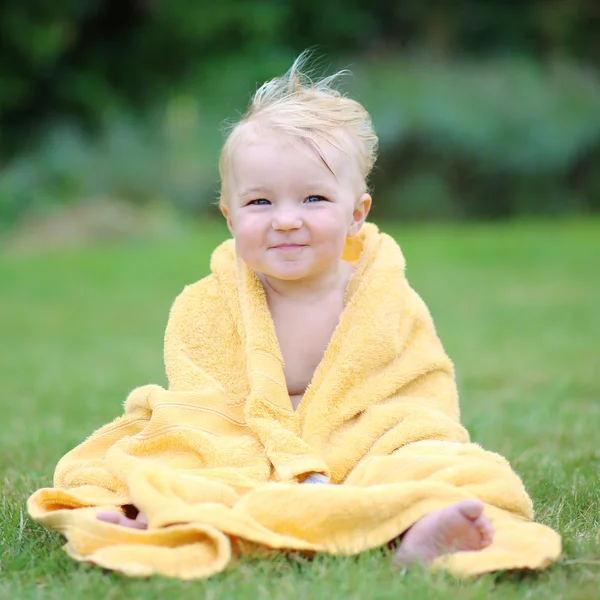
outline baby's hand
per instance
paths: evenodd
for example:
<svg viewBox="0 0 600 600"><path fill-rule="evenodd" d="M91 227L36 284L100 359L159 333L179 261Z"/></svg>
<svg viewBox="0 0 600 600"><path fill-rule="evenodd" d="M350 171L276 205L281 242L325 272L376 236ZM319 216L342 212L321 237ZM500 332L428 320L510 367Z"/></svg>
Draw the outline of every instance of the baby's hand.
<svg viewBox="0 0 600 600"><path fill-rule="evenodd" d="M135 519L131 519L116 511L101 511L95 516L98 520L130 528L143 530L148 528L148 522L146 517L140 512Z"/></svg>
<svg viewBox="0 0 600 600"><path fill-rule="evenodd" d="M305 484L329 484L329 478L321 473L312 472L300 483Z"/></svg>

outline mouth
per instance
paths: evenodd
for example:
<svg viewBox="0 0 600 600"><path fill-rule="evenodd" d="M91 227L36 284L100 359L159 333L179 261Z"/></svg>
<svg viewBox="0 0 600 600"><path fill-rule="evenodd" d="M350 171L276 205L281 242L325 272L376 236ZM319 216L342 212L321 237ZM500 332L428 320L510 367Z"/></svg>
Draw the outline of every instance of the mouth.
<svg viewBox="0 0 600 600"><path fill-rule="evenodd" d="M272 247L273 249L284 250L291 250L301 248L306 246L303 244L281 244Z"/></svg>

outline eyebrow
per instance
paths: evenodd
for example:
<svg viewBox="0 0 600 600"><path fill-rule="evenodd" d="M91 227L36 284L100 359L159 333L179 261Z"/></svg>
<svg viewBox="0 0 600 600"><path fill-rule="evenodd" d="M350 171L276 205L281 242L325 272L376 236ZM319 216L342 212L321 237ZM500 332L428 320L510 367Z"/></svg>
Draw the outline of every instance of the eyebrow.
<svg viewBox="0 0 600 600"><path fill-rule="evenodd" d="M242 197L254 194L261 193L267 191L267 189L266 188L258 187L254 187L244 190L240 195L240 197Z"/></svg>
<svg viewBox="0 0 600 600"><path fill-rule="evenodd" d="M326 182L310 182L305 185L305 189L311 189L316 191L321 190L322 192L331 194L333 191L330 184ZM246 189L238 195L239 197L243 197L256 194L260 194L265 193L270 196L271 190L265 187L252 187Z"/></svg>

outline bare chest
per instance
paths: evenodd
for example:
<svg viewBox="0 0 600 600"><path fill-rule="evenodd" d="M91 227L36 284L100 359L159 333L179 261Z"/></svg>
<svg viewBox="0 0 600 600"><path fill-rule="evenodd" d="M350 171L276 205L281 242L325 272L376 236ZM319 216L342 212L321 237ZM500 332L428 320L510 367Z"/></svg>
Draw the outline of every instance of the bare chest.
<svg viewBox="0 0 600 600"><path fill-rule="evenodd" d="M317 305L300 311L296 308L288 307L278 307L271 310L276 333L284 361L284 371L287 388L295 410L313 377L315 371L322 359L334 331L338 323L343 307L343 298L321 305Z"/></svg>

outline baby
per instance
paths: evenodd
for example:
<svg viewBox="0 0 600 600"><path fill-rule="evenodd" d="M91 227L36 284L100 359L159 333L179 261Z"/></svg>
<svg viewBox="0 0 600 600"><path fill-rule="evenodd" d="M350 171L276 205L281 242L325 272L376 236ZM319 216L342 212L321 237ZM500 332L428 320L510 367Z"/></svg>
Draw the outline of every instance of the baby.
<svg viewBox="0 0 600 600"><path fill-rule="evenodd" d="M236 252L257 276L263 286L284 362L284 373L291 404L294 410L298 408L318 366L322 359L345 306L346 292L354 267L341 258L346 240L357 234L368 216L372 201L367 186L367 179L375 161L377 140L369 114L358 102L342 96L331 87L338 74L314 83L301 72L306 58L301 56L287 74L263 85L256 93L248 111L230 132L220 158L221 190L220 207L235 242ZM494 531L489 521L483 514L483 503L477 500L463 500L451 506L430 513L419 520L397 540L397 562L430 561L445 553L467 550L480 550L491 544ZM148 525L141 512L134 520L116 512L100 512L97 519L141 530ZM312 472L302 483L328 483L327 476Z"/></svg>

